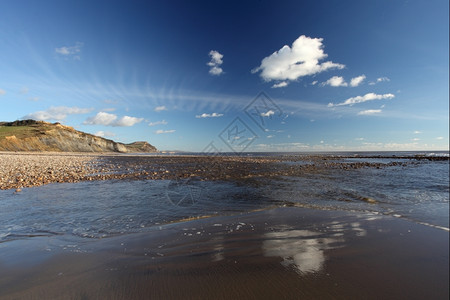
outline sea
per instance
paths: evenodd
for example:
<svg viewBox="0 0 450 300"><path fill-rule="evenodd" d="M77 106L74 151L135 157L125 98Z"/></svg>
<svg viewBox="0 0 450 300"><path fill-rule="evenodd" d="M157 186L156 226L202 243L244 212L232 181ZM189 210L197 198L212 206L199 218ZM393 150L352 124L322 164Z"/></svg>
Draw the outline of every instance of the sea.
<svg viewBox="0 0 450 300"><path fill-rule="evenodd" d="M240 214L257 210L288 206L301 207L319 210L333 210L389 216L449 232L449 160L415 160L404 157L448 157L448 152L385 152L380 153L324 153L320 154L343 162L414 162L403 165L398 165L381 168L364 168L348 170L332 169L322 172L257 180L251 184L227 181L151 180L114 180L51 184L39 187L25 188L20 192L9 190L0 190L0 244L18 240L57 236L71 240L81 240L97 239L142 232L171 223L198 218ZM241 153L245 156L257 156L310 155L296 153ZM307 162L300 160L290 164L303 164Z"/></svg>

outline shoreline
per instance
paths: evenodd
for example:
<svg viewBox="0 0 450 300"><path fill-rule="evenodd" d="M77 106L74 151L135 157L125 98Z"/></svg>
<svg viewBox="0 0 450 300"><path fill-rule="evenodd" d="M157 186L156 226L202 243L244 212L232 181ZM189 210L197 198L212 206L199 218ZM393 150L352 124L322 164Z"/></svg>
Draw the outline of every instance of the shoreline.
<svg viewBox="0 0 450 300"><path fill-rule="evenodd" d="M68 239L64 236L39 237L0 244L0 299L26 299L34 297L66 299L91 298L126 299L147 299L152 297L170 299L220 298L224 299L273 298L295 299L299 298L368 299L448 299L448 233L395 218L365 213L356 214L342 211L322 211L293 207L284 207L229 216L220 216L152 227L146 232L99 239Z"/></svg>
<svg viewBox="0 0 450 300"><path fill-rule="evenodd" d="M196 180L230 180L235 181L250 180L261 177L272 178L279 176L301 176L308 173L326 172L331 169L349 170L363 168L386 168L396 166L405 166L421 160L449 160L449 157L389 157L392 161L388 163L372 162L353 162L335 161L346 158L346 156L310 155L262 156L242 156L172 155L158 154L140 155L109 153L73 153L45 152L39 153L23 152L0 152L0 190L15 189L19 192L21 188L39 186L51 183L73 182L116 179L149 180L191 179ZM383 157L372 157L379 159L387 159Z"/></svg>

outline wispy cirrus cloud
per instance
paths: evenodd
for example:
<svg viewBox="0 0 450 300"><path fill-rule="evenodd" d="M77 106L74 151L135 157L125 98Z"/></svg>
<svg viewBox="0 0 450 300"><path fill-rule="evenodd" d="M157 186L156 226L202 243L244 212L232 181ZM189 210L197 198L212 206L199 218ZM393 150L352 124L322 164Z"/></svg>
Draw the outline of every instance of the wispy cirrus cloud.
<svg viewBox="0 0 450 300"><path fill-rule="evenodd" d="M209 72L211 75L215 75L217 76L222 74L223 73L223 69L220 67L223 63L223 55L217 51L215 50L211 50L209 53L210 58L211 58L207 65L211 67L209 71Z"/></svg>
<svg viewBox="0 0 450 300"><path fill-rule="evenodd" d="M223 115L224 114L216 113L215 112L211 114L205 113L204 113L200 115L196 115L196 118L211 118L222 117Z"/></svg>
<svg viewBox="0 0 450 300"><path fill-rule="evenodd" d="M363 96L358 96L349 98L343 102L335 104L334 103L330 103L329 102L328 107L351 105L352 105L365 102L370 101L376 100L391 99L395 97L395 95L390 93L386 94L385 94L368 93Z"/></svg>
<svg viewBox="0 0 450 300"><path fill-rule="evenodd" d="M31 119L44 121L51 120L61 121L65 119L68 115L77 114L86 114L92 111L92 108L87 108L69 107L61 106L59 107L50 107L49 109L42 111L37 111L26 115L21 119Z"/></svg>
<svg viewBox="0 0 450 300"><path fill-rule="evenodd" d="M162 121L150 122L149 121L148 126L152 126L150 127L161 125L167 125L168 123L167 121L163 120Z"/></svg>
<svg viewBox="0 0 450 300"><path fill-rule="evenodd" d="M88 118L82 123L85 125L100 125L118 127L129 127L134 125L143 121L143 118L139 118L127 116L124 116L120 118L119 119L117 115L104 112L98 112L96 115Z"/></svg>
<svg viewBox="0 0 450 300"><path fill-rule="evenodd" d="M81 50L83 46L83 43L79 42L75 42L77 43L73 46L64 46L59 48L55 48L55 53L59 55L67 58L71 58L76 60L80 60L81 58L80 59Z"/></svg>
<svg viewBox="0 0 450 300"><path fill-rule="evenodd" d="M381 113L383 111L380 109L371 109L367 110L364 110L357 113L357 115L376 115Z"/></svg>
<svg viewBox="0 0 450 300"><path fill-rule="evenodd" d="M261 62L260 66L252 70L252 73L258 73L259 71L262 79L268 82L273 81L294 81L302 77L315 74L332 69L341 69L345 67L345 65L328 61L321 63L318 62L324 59L328 56L323 50L322 38L312 38L302 35L293 42L292 47L285 45L279 50L264 58Z"/></svg>
<svg viewBox="0 0 450 300"><path fill-rule="evenodd" d="M158 130L154 132L157 134L164 134L173 133L177 130Z"/></svg>

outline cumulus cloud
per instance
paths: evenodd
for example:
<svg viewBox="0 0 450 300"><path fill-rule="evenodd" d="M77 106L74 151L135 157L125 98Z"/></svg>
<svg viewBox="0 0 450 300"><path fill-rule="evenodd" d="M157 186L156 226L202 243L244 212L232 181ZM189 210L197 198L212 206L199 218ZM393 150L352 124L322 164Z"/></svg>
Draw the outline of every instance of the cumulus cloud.
<svg viewBox="0 0 450 300"><path fill-rule="evenodd" d="M224 115L219 113L206 114L208 113L204 113L200 115L196 115L196 118L208 118L221 117Z"/></svg>
<svg viewBox="0 0 450 300"><path fill-rule="evenodd" d="M57 53L57 54L68 58L70 57L74 59L80 59L79 53L80 54L81 52L81 48L83 47L83 43L79 42L78 42L73 46L64 46L59 48L55 48L55 53Z"/></svg>
<svg viewBox="0 0 450 300"><path fill-rule="evenodd" d="M223 59L222 61L223 55L221 54L215 50L211 50L209 53L211 60L206 64L211 67L209 71L210 74L215 75L219 75L223 73L223 69L219 66L223 64Z"/></svg>
<svg viewBox="0 0 450 300"><path fill-rule="evenodd" d="M341 103L336 104L330 103L329 102L328 107L340 106L349 105L353 105L359 103L361 103L374 100L391 99L395 97L396 96L390 93L388 94L381 94L383 95L372 93L368 93L363 96L358 96L349 98L343 102Z"/></svg>
<svg viewBox="0 0 450 300"><path fill-rule="evenodd" d="M379 79L378 77L374 83L373 81L368 84L370 85L375 85L377 83L384 82L388 82L391 80L387 77L379 77Z"/></svg>
<svg viewBox="0 0 450 300"><path fill-rule="evenodd" d="M117 115L108 113L106 112L100 112L95 115L95 116L87 118L83 123L85 125L99 125L119 127L129 127L134 125L143 121L143 118L139 118L127 116L124 116L118 119Z"/></svg>
<svg viewBox="0 0 450 300"><path fill-rule="evenodd" d="M169 110L165 107L167 106L157 106L154 110L155 112L159 112Z"/></svg>
<svg viewBox="0 0 450 300"><path fill-rule="evenodd" d="M270 110L265 113L264 113L259 114L263 117L269 117L275 114L276 113L272 110Z"/></svg>
<svg viewBox="0 0 450 300"><path fill-rule="evenodd" d="M280 88L285 87L289 84L285 81L284 81L277 83L272 86L272 88Z"/></svg>
<svg viewBox="0 0 450 300"><path fill-rule="evenodd" d="M129 127L141 122L145 119L141 118L139 118L127 116L124 116L120 118L115 122L114 122L112 126L123 127Z"/></svg>
<svg viewBox="0 0 450 300"><path fill-rule="evenodd" d="M151 122L147 125L152 126L163 125L167 125L168 123L167 121L163 120L161 121Z"/></svg>
<svg viewBox="0 0 450 300"><path fill-rule="evenodd" d="M374 115L379 114L383 111L380 109L368 109L370 110L366 110L358 112L358 115Z"/></svg>
<svg viewBox="0 0 450 300"><path fill-rule="evenodd" d="M99 131L94 134L95 135L101 137L114 137L115 135L115 134L111 132Z"/></svg>
<svg viewBox="0 0 450 300"><path fill-rule="evenodd" d="M107 126L112 125L113 122L116 121L117 117L115 114L111 114L106 112L100 112L95 115L95 116L87 118L83 123L83 124L88 125L103 125Z"/></svg>
<svg viewBox="0 0 450 300"><path fill-rule="evenodd" d="M312 82L311 85L315 85L319 82L316 80Z"/></svg>
<svg viewBox="0 0 450 300"><path fill-rule="evenodd" d="M325 82L324 82L320 85L324 86L328 85L334 87L346 87L350 85L352 87L356 87L360 85L365 79L367 77L364 75L360 75L362 76L358 76L351 79L349 84L345 81L343 77L339 76L334 76L329 79Z"/></svg>
<svg viewBox="0 0 450 300"><path fill-rule="evenodd" d="M345 87L349 85L345 82L345 81L343 77L337 76L333 76L325 82L322 83L323 86L328 85L334 87Z"/></svg>
<svg viewBox="0 0 450 300"><path fill-rule="evenodd" d="M175 132L175 130L158 130L154 132L157 134L164 134L171 133Z"/></svg>
<svg viewBox="0 0 450 300"><path fill-rule="evenodd" d="M329 56L323 52L322 38L312 38L302 35L293 42L292 47L285 45L280 50L276 51L269 56L264 58L261 62L260 66L252 70L252 73L262 72L259 75L266 81L293 81L305 76L313 75L331 69L341 69L345 67L345 65L328 61L320 63L318 62Z"/></svg>
<svg viewBox="0 0 450 300"><path fill-rule="evenodd" d="M363 73L363 75L358 76L351 79L350 84L351 87L356 87L360 85L366 78L366 77Z"/></svg>
<svg viewBox="0 0 450 300"><path fill-rule="evenodd" d="M34 112L26 115L21 119L30 119L46 121L49 120L55 120L60 121L65 119L68 115L77 114L85 114L91 112L93 108L88 108L68 107L62 106L60 107L51 107L47 110Z"/></svg>
<svg viewBox="0 0 450 300"><path fill-rule="evenodd" d="M0 96L3 95L7 94L6 93L6 91L2 89L0 89Z"/></svg>

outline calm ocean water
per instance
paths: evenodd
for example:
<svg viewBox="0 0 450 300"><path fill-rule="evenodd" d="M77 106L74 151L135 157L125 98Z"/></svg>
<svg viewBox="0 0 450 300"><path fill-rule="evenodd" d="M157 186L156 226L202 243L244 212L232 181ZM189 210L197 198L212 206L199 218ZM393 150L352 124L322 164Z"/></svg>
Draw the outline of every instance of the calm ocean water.
<svg viewBox="0 0 450 300"><path fill-rule="evenodd" d="M132 181L118 180L76 183L72 184L55 184L32 188L25 188L19 193L13 193L13 190L0 191L0 243L40 236L62 235L68 238L97 238L136 232L142 232L152 227L192 217L234 214L264 208L287 205L323 209L369 212L403 218L409 221L445 230L449 229L449 162L421 160L414 164L377 169L373 168L365 168L353 170L331 170L317 174L311 174L299 177L287 177L270 180L262 180L250 186L231 182L194 182L161 180ZM394 158L347 158L346 161L391 162L403 160Z"/></svg>

